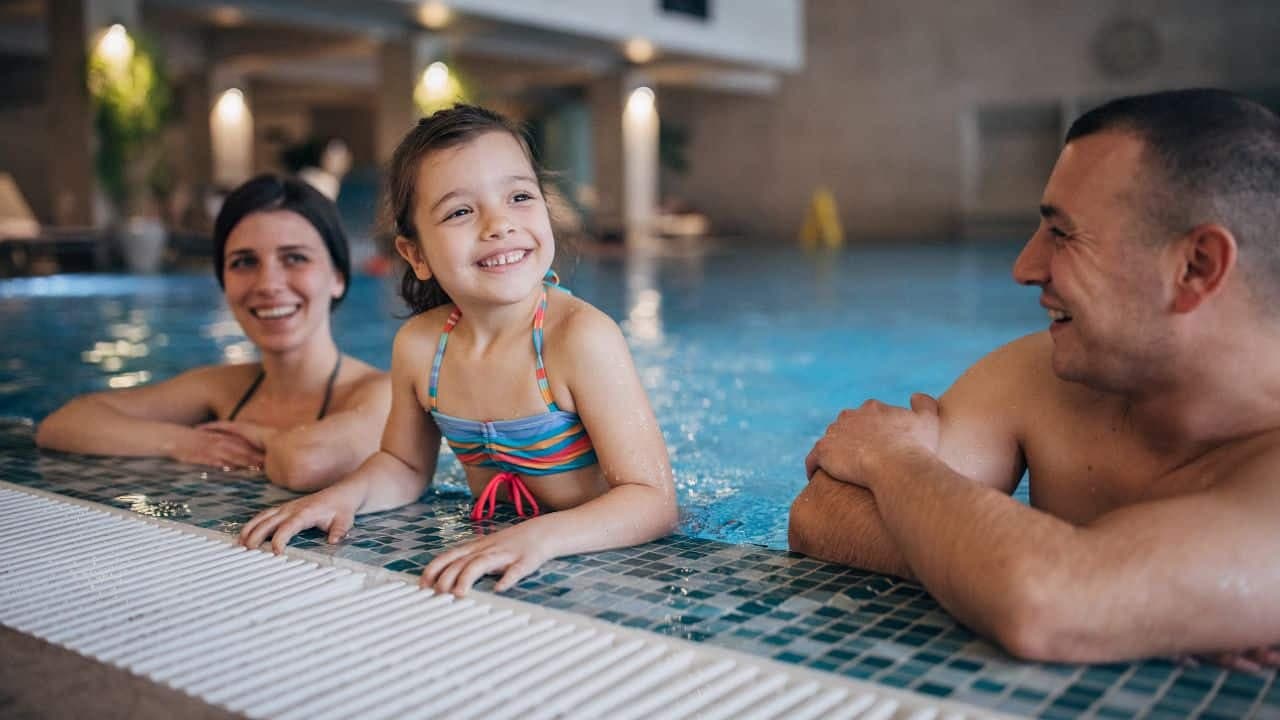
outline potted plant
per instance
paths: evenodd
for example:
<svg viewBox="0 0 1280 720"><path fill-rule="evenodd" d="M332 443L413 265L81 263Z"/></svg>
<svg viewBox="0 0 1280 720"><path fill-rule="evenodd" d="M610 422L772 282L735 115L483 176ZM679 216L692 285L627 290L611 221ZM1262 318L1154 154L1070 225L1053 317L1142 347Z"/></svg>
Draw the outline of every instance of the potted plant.
<svg viewBox="0 0 1280 720"><path fill-rule="evenodd" d="M165 228L159 217L158 199L169 179L161 139L170 108L169 86L157 53L146 44L136 42L120 24L106 30L89 57L88 82L93 103L97 145L95 156L96 171L103 190L114 209L114 219L126 267L133 272L153 272L159 268L166 240Z"/></svg>

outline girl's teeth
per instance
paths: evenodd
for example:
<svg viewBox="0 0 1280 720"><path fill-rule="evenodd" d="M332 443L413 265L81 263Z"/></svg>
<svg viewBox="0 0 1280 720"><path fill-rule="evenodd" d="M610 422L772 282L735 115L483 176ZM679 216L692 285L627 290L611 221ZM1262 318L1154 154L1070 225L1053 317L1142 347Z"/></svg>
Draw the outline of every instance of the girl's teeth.
<svg viewBox="0 0 1280 720"><path fill-rule="evenodd" d="M516 262L522 260L526 253L525 251L514 251L484 260L479 264L485 267L490 267L499 266Z"/></svg>

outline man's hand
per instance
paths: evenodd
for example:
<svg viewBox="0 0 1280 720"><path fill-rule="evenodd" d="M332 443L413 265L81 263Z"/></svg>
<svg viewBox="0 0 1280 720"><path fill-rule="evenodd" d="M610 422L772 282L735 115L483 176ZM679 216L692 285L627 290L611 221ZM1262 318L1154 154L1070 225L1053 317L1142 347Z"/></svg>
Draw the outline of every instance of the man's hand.
<svg viewBox="0 0 1280 720"><path fill-rule="evenodd" d="M936 455L939 444L939 406L935 399L925 394L917 393L910 397L910 410L887 405L875 400L869 400L856 410L844 410L816 444L806 459L806 473L809 478L820 468L835 480L870 488L883 462L907 453L918 452Z"/></svg>

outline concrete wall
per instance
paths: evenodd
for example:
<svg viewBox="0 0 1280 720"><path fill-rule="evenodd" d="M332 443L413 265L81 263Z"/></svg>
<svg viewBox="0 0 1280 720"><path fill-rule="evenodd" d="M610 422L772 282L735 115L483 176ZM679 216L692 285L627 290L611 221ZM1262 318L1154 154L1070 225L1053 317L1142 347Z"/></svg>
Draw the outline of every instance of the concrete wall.
<svg viewBox="0 0 1280 720"><path fill-rule="evenodd" d="M659 109L665 121L683 124L690 130L690 173L667 186L709 214L720 228L739 229L771 241L789 241L798 231L810 193L819 183L833 187L850 241L954 237L965 215L1002 214L1028 203L1027 216L1034 223L1034 204L1054 157L1064 122L1101 98L1168 87L1214 85L1249 91L1280 87L1280 4L1271 0L964 0L809 0L806 6L806 65L802 73L784 78L781 92L771 97L736 97L672 88L659 90Z"/></svg>

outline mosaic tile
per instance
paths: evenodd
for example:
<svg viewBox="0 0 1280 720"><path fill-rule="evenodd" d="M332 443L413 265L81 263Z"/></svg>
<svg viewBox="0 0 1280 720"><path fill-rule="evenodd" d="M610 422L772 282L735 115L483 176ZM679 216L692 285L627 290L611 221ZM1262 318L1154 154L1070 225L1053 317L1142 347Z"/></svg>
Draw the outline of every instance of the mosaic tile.
<svg viewBox="0 0 1280 720"><path fill-rule="evenodd" d="M507 593L510 597L594 617L603 621L737 650L785 662L1014 714L1051 718L1122 717L1280 718L1280 690L1275 671L1256 675L1207 666L1192 667L1165 660L1090 666L1028 663L1015 660L956 623L916 584L858 570L825 564L787 552L674 535L642 546L557 559ZM231 534L258 511L295 496L252 475L198 468L155 459L89 457L35 450L29 424L0 422L0 480ZM460 492L431 490L412 506L360 517L346 541L332 546L315 530L296 536L290 545L415 576L443 548L519 522L504 509L491 521L475 523L468 518L469 496ZM485 579L478 587L491 590L494 579Z"/></svg>

